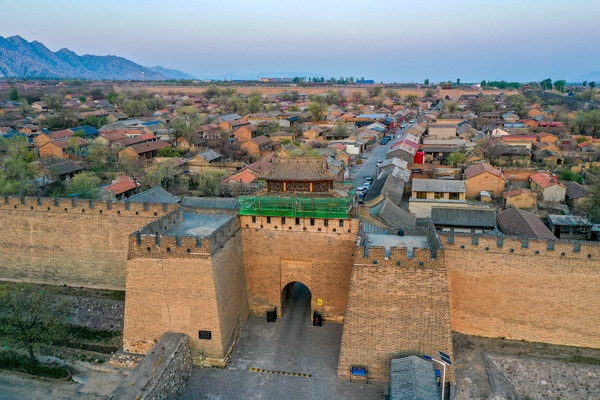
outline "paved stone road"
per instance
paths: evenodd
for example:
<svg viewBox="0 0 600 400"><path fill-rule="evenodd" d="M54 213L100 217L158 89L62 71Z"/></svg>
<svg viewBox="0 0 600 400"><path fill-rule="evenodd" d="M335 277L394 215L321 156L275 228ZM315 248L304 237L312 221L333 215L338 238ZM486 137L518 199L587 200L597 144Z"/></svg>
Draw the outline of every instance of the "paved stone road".
<svg viewBox="0 0 600 400"><path fill-rule="evenodd" d="M387 391L387 384L379 382L350 382L337 378L336 373L343 324L324 322L322 327L313 327L310 319L309 290L301 284L292 292L288 306L282 318L275 323L267 323L265 317L251 316L243 331L230 363L226 369L195 369L183 399L237 400L242 399L290 400L311 399L383 399ZM296 373L311 374L311 378L268 374L249 371L249 368L255 368Z"/></svg>
<svg viewBox="0 0 600 400"><path fill-rule="evenodd" d="M363 185L366 177L370 176L375 178L376 170L376 164L378 160L386 160L386 153L397 139L399 135L401 135L414 124L410 124L404 129L397 128L394 133L395 139L390 140L386 145L382 145L378 142L374 145L372 150L366 153L368 158L362 160L362 164L356 167L351 168L351 172L354 176L353 180L356 184L358 188Z"/></svg>

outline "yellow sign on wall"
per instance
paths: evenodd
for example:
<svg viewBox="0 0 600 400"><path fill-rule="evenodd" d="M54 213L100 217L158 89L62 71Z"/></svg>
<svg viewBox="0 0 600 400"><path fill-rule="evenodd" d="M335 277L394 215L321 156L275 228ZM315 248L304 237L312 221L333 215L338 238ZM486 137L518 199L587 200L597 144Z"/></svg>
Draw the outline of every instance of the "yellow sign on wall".
<svg viewBox="0 0 600 400"><path fill-rule="evenodd" d="M317 302L318 305L321 306L322 306L323 301L321 300L323 299L318 299Z"/></svg>

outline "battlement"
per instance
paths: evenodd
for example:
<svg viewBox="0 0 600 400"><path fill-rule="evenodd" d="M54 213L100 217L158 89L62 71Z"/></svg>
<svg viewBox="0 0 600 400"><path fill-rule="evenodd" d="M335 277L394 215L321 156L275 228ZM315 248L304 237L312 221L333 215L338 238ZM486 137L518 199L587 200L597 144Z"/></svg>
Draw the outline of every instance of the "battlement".
<svg viewBox="0 0 600 400"><path fill-rule="evenodd" d="M455 250L472 251L519 255L524 256L538 255L546 257L560 258L583 259L593 261L597 261L600 256L600 243L594 242L584 242L580 241L559 239L555 240L549 240L500 235L457 233L438 233L444 245L447 250Z"/></svg>
<svg viewBox="0 0 600 400"><path fill-rule="evenodd" d="M128 258L208 258L224 245L239 229L239 224L237 218L224 216L224 222L207 235L181 235L172 233L184 231L177 226L185 221L183 209L176 209L129 235L129 249Z"/></svg>
<svg viewBox="0 0 600 400"><path fill-rule="evenodd" d="M358 235L360 227L360 221L357 219L341 218L343 219L334 218L283 217L277 216L262 216L240 215L239 218L241 227L247 229L262 229L297 232L300 231L325 233L346 234Z"/></svg>
<svg viewBox="0 0 600 400"><path fill-rule="evenodd" d="M395 267L423 268L428 267L444 267L444 255L443 250L438 251L437 257L433 258L430 248L384 247L386 246L372 246L365 245L357 247L354 261L354 265Z"/></svg>
<svg viewBox="0 0 600 400"><path fill-rule="evenodd" d="M153 217L158 217L181 206L177 204L153 203L136 203L93 200L41 197L25 197L5 196L0 201L0 210L8 210L61 213L82 214L138 216Z"/></svg>

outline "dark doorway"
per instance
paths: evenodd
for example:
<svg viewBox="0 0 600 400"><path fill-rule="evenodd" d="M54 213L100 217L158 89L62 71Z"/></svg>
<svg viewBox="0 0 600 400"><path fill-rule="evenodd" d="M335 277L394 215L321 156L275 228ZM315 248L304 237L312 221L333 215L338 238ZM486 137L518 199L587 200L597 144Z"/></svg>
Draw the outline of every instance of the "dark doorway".
<svg viewBox="0 0 600 400"><path fill-rule="evenodd" d="M299 282L291 282L284 287L281 294L281 314L282 318L286 314L293 314L301 319L310 319L311 307L311 293L307 286Z"/></svg>

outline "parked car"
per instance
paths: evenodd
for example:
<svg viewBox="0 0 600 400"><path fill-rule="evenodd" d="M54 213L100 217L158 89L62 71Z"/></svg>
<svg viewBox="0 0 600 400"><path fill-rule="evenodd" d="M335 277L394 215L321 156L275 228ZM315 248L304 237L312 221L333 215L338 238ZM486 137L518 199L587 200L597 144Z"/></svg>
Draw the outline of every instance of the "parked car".
<svg viewBox="0 0 600 400"><path fill-rule="evenodd" d="M366 183L369 183L369 185L372 184L373 180L373 178L369 176L370 177L366 177L365 180Z"/></svg>

